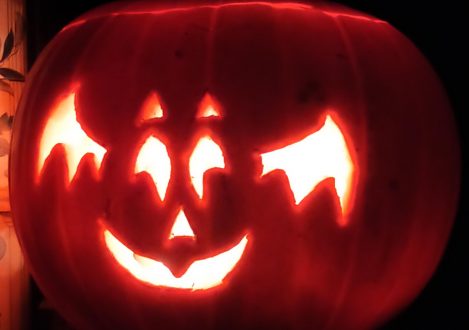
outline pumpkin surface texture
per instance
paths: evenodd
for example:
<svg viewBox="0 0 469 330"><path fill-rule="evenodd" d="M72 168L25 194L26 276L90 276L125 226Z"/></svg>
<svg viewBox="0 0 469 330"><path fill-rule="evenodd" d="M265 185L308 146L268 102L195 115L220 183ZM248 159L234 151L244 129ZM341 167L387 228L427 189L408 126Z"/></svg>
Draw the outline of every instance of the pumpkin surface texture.
<svg viewBox="0 0 469 330"><path fill-rule="evenodd" d="M381 324L415 298L431 276L445 247L457 204L459 183L459 149L451 109L435 73L411 42L384 21L338 6L257 2L165 5L153 2L124 2L100 7L67 25L41 54L30 73L14 124L10 169L11 200L16 229L30 269L41 290L62 315L78 329L367 329Z"/></svg>

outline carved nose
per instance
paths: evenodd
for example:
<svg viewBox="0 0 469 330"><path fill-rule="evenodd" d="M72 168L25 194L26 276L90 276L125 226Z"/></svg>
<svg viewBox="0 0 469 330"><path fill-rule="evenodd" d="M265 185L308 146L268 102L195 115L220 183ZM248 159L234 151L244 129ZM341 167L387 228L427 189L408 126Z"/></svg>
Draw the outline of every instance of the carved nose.
<svg viewBox="0 0 469 330"><path fill-rule="evenodd" d="M195 239L195 237L194 233L192 229L182 208L178 211L178 212L170 232L169 239L171 240L178 237L185 237Z"/></svg>

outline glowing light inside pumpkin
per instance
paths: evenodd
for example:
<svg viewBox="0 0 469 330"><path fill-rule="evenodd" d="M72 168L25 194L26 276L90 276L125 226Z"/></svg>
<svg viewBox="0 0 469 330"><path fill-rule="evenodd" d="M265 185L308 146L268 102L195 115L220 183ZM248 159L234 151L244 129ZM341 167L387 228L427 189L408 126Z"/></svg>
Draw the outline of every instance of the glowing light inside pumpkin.
<svg viewBox="0 0 469 330"><path fill-rule="evenodd" d="M152 92L147 98L144 102L141 111L139 120L142 121L148 120L156 118L163 118L164 114L159 98L156 93Z"/></svg>
<svg viewBox="0 0 469 330"><path fill-rule="evenodd" d="M171 230L169 239L172 239L176 237L189 237L195 239L195 236L193 231L191 227L183 210L181 209L178 213L177 215L174 223Z"/></svg>
<svg viewBox="0 0 469 330"><path fill-rule="evenodd" d="M75 93L71 93L60 102L50 115L43 132L40 142L38 161L38 176L41 171L47 158L54 147L58 144L63 144L66 152L66 158L68 166L68 178L70 182L74 177L81 159L85 154L90 153L94 154L95 163L97 168L100 168L106 149L101 146L94 141L85 133L77 119L75 108Z"/></svg>
<svg viewBox="0 0 469 330"><path fill-rule="evenodd" d="M203 199L203 178L204 174L208 169L217 168L225 168L225 165L223 153L219 145L212 140L208 135L200 139L197 144L190 158L189 165L191 180L194 188L200 199Z"/></svg>
<svg viewBox="0 0 469 330"><path fill-rule="evenodd" d="M195 290L206 290L221 285L226 277L234 268L241 258L245 250L248 240L247 235L242 238L238 244L226 251L212 257L195 261L191 265L182 276L176 277L171 273L170 269L161 262L145 257L136 254L121 242L109 231L105 229L104 237L107 247L119 264L128 271L136 278L151 285L171 288Z"/></svg>
<svg viewBox="0 0 469 330"><path fill-rule="evenodd" d="M285 171L297 206L307 195L313 191L317 184L327 178L332 177L335 179L335 187L340 203L343 215L347 214L349 210L349 202L352 185L354 166L343 135L339 128L330 116L327 116L323 127L318 131L310 135L298 142L268 153L261 154L263 166L263 175L277 169Z"/></svg>
<svg viewBox="0 0 469 330"><path fill-rule="evenodd" d="M221 117L220 107L219 106L209 94L206 94L202 100L200 104L199 109L197 113L196 118L220 117Z"/></svg>
<svg viewBox="0 0 469 330"><path fill-rule="evenodd" d="M156 187L161 200L164 200L171 175L171 162L165 145L157 137L149 136L141 148L137 157L135 168L135 173L146 172L151 176Z"/></svg>

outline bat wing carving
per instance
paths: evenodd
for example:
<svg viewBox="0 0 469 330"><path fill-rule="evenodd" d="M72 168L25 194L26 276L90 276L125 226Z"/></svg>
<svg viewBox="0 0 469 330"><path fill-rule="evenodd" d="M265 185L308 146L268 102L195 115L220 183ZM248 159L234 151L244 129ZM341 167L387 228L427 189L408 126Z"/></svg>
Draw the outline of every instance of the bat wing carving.
<svg viewBox="0 0 469 330"><path fill-rule="evenodd" d="M90 153L94 154L95 163L97 168L100 168L106 149L101 146L91 139L85 132L77 120L75 108L75 93L72 93L60 101L49 117L44 129L40 142L40 146L38 160L38 175L40 174L47 158L50 154L53 148L58 144L63 144L66 152L66 159L68 167L68 178L70 183L76 173L80 161L85 154Z"/></svg>
<svg viewBox="0 0 469 330"><path fill-rule="evenodd" d="M322 128L318 131L297 142L280 149L275 150L261 155L263 166L263 171L262 176L267 174L272 171L278 169L283 170L287 176L297 206L308 194L312 192L319 183L325 179L331 177L335 178L335 187L339 200L343 216L348 213L355 168L343 134L332 118L328 115Z"/></svg>

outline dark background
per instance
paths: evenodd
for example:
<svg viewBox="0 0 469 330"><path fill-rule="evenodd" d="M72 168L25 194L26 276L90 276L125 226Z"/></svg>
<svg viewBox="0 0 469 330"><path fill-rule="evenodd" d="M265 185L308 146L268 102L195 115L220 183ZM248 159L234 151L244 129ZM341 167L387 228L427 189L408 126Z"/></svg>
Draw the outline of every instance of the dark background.
<svg viewBox="0 0 469 330"><path fill-rule="evenodd" d="M463 154L463 174L460 205L455 225L447 249L439 266L433 277L421 294L415 301L385 326L382 330L401 329L469 329L469 304L467 300L469 295L469 232L466 220L468 215L468 175L464 165L468 162L465 154L468 138L467 134L468 122L463 120L464 110L469 110L468 95L463 88L469 89L469 83L465 80L469 72L467 63L469 59L468 52L464 49L469 39L466 19L463 8L464 1L456 0L446 1L372 0L364 1L336 0L336 2L349 6L387 21L411 39L431 63L445 86L452 104L459 129ZM102 0L26 0L29 64L31 65L39 52L60 29L77 16L92 8L110 1ZM32 321L34 329L62 328L54 313L49 311L37 312L37 307L41 300L40 294L36 289L32 307L35 311Z"/></svg>

